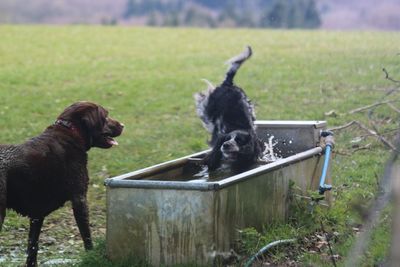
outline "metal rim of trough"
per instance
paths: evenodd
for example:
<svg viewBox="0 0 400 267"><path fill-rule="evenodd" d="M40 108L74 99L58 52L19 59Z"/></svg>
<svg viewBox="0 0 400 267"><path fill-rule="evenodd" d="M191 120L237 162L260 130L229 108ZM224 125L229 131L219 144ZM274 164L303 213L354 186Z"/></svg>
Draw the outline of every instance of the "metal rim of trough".
<svg viewBox="0 0 400 267"><path fill-rule="evenodd" d="M180 164L188 160L188 158L200 155L208 151L205 151L175 160L156 165L148 168L111 178L105 179L105 185L111 188L143 188L166 189L191 190L202 190L200 191L217 190L223 188L260 173L266 172L272 170L286 166L302 160L308 158L321 154L324 150L320 147L316 147L297 154L253 169L230 177L220 181L212 182L204 182L192 183L177 181L138 180L125 180L126 178L130 178L141 173L154 169L156 171L163 166L171 163Z"/></svg>

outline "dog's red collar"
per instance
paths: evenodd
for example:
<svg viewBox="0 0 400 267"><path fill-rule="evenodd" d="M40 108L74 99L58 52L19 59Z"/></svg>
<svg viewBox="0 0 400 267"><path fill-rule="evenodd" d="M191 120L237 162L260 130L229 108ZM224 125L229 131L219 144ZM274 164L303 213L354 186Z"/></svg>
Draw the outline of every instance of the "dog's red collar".
<svg viewBox="0 0 400 267"><path fill-rule="evenodd" d="M64 127L73 131L77 131L77 129L73 124L72 122L65 120L61 119L57 119L54 123L55 125L59 125L64 126Z"/></svg>
<svg viewBox="0 0 400 267"><path fill-rule="evenodd" d="M86 143L84 138L81 134L79 128L76 127L72 122L65 120L61 119L57 119L54 123L54 125L59 125L64 127L70 130L79 137L84 146Z"/></svg>

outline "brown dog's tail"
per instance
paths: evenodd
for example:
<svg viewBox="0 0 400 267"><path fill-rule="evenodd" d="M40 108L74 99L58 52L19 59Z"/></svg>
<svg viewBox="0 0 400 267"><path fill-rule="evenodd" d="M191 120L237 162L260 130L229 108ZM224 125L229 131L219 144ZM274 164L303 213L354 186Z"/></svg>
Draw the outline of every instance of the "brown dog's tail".
<svg viewBox="0 0 400 267"><path fill-rule="evenodd" d="M240 67L247 59L251 57L252 53L252 50L250 46L247 46L245 50L240 54L234 57L227 61L227 63L231 65L230 66L227 73L226 72L226 77L222 84L223 85L228 86L232 86L234 77L237 71Z"/></svg>

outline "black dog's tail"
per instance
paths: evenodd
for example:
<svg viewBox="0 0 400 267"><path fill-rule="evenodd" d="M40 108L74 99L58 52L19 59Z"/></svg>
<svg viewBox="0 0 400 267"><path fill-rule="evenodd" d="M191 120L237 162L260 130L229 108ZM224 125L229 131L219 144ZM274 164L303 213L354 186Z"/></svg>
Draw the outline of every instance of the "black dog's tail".
<svg viewBox="0 0 400 267"><path fill-rule="evenodd" d="M232 86L234 77L237 71L240 67L252 54L252 50L250 46L247 46L245 50L240 54L234 57L227 61L230 65L230 66L226 75L226 77L222 84L223 85L228 86Z"/></svg>

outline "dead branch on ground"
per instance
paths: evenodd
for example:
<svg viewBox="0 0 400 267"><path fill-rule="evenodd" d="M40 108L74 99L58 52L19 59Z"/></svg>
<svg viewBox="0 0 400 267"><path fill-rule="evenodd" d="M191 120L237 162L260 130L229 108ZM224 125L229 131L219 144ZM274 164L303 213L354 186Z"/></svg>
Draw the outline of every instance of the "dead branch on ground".
<svg viewBox="0 0 400 267"><path fill-rule="evenodd" d="M389 74L385 68L382 69L382 70L385 74L385 79L389 80L395 83L400 83L400 81L398 80L396 80L390 77Z"/></svg>
<svg viewBox="0 0 400 267"><path fill-rule="evenodd" d="M352 114L363 111L368 110L375 107L382 105L388 105L394 102L396 102L400 101L400 100L386 100L388 101L384 101L378 102L365 106L354 109L348 112L347 114Z"/></svg>
<svg viewBox="0 0 400 267"><path fill-rule="evenodd" d="M399 109L396 107L391 103L387 103L387 104L391 109L400 114L400 109Z"/></svg>

